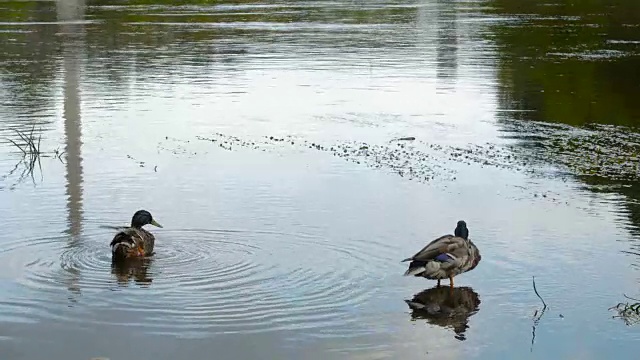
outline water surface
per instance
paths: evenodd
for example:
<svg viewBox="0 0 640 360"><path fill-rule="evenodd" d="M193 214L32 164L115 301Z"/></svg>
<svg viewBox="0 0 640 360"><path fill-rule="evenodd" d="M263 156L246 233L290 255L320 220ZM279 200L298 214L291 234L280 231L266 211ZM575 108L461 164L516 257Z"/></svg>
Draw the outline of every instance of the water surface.
<svg viewBox="0 0 640 360"><path fill-rule="evenodd" d="M563 1L529 1L517 6L507 1L367 1L189 2L157 1L1 2L0 9L0 219L4 230L0 236L0 351L6 359L93 358L127 359L222 358L386 359L465 358L633 359L640 331L617 318L609 308L638 294L638 238L640 231L638 70L640 12L636 5L602 1L572 6ZM401 276L406 264L399 263L437 236L452 232L458 219L465 219L484 259L474 271L457 277L453 297L434 289L435 282ZM165 228L156 230L156 257L127 267L111 267L108 243L114 234L107 226L126 225L137 209L147 208ZM33 131L44 154L32 169L21 161L22 154L8 139L21 143L17 131ZM454 309L450 317L409 308L406 299ZM540 318L542 304L532 289L532 275L548 307Z"/></svg>

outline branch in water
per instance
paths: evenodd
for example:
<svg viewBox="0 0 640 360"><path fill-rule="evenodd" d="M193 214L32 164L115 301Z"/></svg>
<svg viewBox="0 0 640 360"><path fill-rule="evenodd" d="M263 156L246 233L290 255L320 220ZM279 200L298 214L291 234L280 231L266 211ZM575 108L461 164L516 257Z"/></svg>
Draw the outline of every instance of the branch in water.
<svg viewBox="0 0 640 360"><path fill-rule="evenodd" d="M542 310L538 313L538 309L534 314L534 316L532 330L532 335L531 346L530 350L532 353L535 340L536 334L535 335L537 325L538 325L547 308L547 306L543 299L539 294L536 287L535 281L535 277L533 277L533 288L535 293L542 302L543 306Z"/></svg>
<svg viewBox="0 0 640 360"><path fill-rule="evenodd" d="M534 275L533 278L533 288L535 293L542 302L545 309L547 306L545 302L541 296L539 294L536 288L535 277Z"/></svg>

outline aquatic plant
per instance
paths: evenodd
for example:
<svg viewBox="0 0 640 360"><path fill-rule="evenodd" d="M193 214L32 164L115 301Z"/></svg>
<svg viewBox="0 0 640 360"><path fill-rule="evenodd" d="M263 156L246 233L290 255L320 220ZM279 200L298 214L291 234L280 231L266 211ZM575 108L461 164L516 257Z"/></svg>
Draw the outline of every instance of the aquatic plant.
<svg viewBox="0 0 640 360"><path fill-rule="evenodd" d="M42 129L39 130L40 135L35 136L35 123L29 133L15 129L16 134L18 135L19 139L14 140L10 138L6 139L15 147L20 150L22 156L13 169L7 174L1 177L0 180L3 180L15 173L22 163L24 166L23 170L19 177L17 184L23 181L27 176L31 176L32 180L34 177L34 171L37 164L42 174L42 169L40 161L41 157L54 157L62 162L62 156L65 152L58 149L55 150L50 154L43 152L40 147L42 138Z"/></svg>
<svg viewBox="0 0 640 360"><path fill-rule="evenodd" d="M618 313L612 317L614 318L618 318L623 320L625 324L629 326L634 325L640 323L640 300L624 295L625 298L633 302L621 302L614 306L608 309L610 310L614 310Z"/></svg>
<svg viewBox="0 0 640 360"><path fill-rule="evenodd" d="M15 146L23 153L23 159L29 156L29 163L31 168L33 168L35 161L39 159L41 153L40 150L41 135L38 136L36 144L36 139L33 133L35 128L35 124L34 124L29 134L24 133L19 130L15 130L18 135L24 142L22 145L9 138L8 140Z"/></svg>

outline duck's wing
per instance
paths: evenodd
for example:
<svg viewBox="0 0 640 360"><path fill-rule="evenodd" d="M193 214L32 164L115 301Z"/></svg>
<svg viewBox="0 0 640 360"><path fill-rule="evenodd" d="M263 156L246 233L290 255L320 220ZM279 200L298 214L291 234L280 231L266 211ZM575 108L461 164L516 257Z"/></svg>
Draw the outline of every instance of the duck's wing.
<svg viewBox="0 0 640 360"><path fill-rule="evenodd" d="M140 235L144 246L145 254L148 256L153 254L155 241L155 236L150 232L144 229L140 229Z"/></svg>
<svg viewBox="0 0 640 360"><path fill-rule="evenodd" d="M130 242L131 238L131 236L127 233L127 229L122 229L116 233L113 238L110 244L110 245L113 249L114 245L116 245L122 243L126 243Z"/></svg>
<svg viewBox="0 0 640 360"><path fill-rule="evenodd" d="M464 272L472 270L477 266L481 259L481 256L479 250L475 244L470 240L468 240L468 254L462 269Z"/></svg>
<svg viewBox="0 0 640 360"><path fill-rule="evenodd" d="M466 243L465 239L448 234L440 237L431 242L411 257L403 260L403 262L408 261L426 261L434 259L440 255L445 254L450 254L457 258L467 254Z"/></svg>
<svg viewBox="0 0 640 360"><path fill-rule="evenodd" d="M119 244L126 244L130 247L134 245L139 245L143 241L144 237L143 233L137 229L131 227L125 228L120 231L116 233L113 239L110 244L113 250Z"/></svg>

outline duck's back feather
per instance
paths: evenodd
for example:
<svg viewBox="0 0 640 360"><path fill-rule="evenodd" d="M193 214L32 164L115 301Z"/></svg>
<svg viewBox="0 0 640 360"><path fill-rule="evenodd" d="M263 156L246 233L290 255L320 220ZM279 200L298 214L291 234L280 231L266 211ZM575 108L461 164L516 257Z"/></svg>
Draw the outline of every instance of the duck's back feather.
<svg viewBox="0 0 640 360"><path fill-rule="evenodd" d="M433 279L447 278L450 275L456 275L471 270L476 267L480 259L479 251L475 245L469 240L451 235L444 235L432 241L410 258L406 259L402 261L411 261L405 275L421 276Z"/></svg>
<svg viewBox="0 0 640 360"><path fill-rule="evenodd" d="M432 260L442 254L450 254L454 256L464 248L466 240L465 239L448 234L449 235L444 235L432 241L411 257L402 261L414 261L412 260L425 261Z"/></svg>
<svg viewBox="0 0 640 360"><path fill-rule="evenodd" d="M144 233L143 239L145 254L145 256L149 256L153 255L154 252L155 238L153 234L143 229L141 229Z"/></svg>
<svg viewBox="0 0 640 360"><path fill-rule="evenodd" d="M149 232L143 229L139 229L130 227L122 229L115 236L110 244L112 251L112 257L115 259L123 259L131 256L135 248L140 247L144 249L145 255L150 255L153 251L155 237Z"/></svg>

